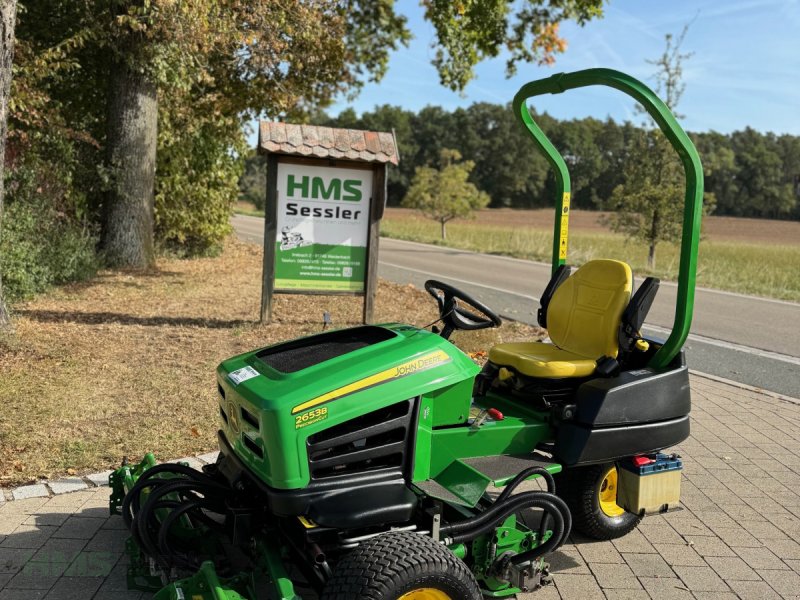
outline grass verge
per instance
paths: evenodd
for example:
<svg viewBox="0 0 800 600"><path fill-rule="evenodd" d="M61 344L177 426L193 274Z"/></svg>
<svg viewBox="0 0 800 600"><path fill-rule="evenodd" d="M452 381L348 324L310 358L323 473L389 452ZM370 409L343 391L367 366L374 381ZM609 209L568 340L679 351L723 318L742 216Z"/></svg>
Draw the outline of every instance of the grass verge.
<svg viewBox="0 0 800 600"><path fill-rule="evenodd" d="M164 460L215 449L217 424L215 366L222 360L235 354L320 330L323 311L329 311L337 328L358 322L362 304L357 297L277 295L274 311L275 322L267 327L256 323L260 298L261 252L258 246L229 241L220 257L191 260L162 259L151 273L102 272L89 282L57 288L33 301L15 307L15 334L0 341L0 485L6 486L117 467L124 456L136 459L149 450ZM422 290L380 281L376 303L376 320L427 324L438 316L433 300ZM456 333L452 339L467 352L484 350L496 342L540 338L541 330L509 322L499 329Z"/></svg>
<svg viewBox="0 0 800 600"><path fill-rule="evenodd" d="M774 245L713 241L702 241L700 245L697 282L700 286L793 301L800 301L800 279L797 275L800 264L800 245ZM448 224L446 241L441 240L438 223L418 217L390 218L382 220L381 234L388 237L545 262L550 262L552 254L552 232L548 230L520 227L482 225L466 222ZM630 264L636 275L653 275L666 280L677 280L680 247L672 244L660 244L657 249L657 269L647 269L647 249L644 244L628 241L624 236L616 234L577 231L570 234L569 264L579 265L593 258L606 257L623 259Z"/></svg>

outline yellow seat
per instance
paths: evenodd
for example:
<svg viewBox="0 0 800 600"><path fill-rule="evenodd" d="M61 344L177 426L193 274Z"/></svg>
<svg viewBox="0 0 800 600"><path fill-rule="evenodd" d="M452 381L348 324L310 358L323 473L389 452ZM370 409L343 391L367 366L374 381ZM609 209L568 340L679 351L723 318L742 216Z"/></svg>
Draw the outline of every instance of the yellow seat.
<svg viewBox="0 0 800 600"><path fill-rule="evenodd" d="M621 317L631 298L632 284L631 268L625 263L614 260L600 259L587 262L557 288L547 308L547 325L551 343L533 342L507 343L495 345L489 352L489 360L496 365L511 367L523 375L541 378L564 378L589 376L595 371L597 360L604 356L616 358L619 350L618 339Z"/></svg>

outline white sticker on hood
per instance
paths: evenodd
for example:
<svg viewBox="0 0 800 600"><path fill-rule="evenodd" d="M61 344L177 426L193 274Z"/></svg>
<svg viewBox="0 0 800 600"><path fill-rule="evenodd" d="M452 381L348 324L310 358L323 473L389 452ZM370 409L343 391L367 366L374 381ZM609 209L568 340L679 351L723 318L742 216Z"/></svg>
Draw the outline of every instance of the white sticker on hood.
<svg viewBox="0 0 800 600"><path fill-rule="evenodd" d="M228 378L236 385L255 377L259 375L259 372L250 366L247 366L232 372L228 374Z"/></svg>

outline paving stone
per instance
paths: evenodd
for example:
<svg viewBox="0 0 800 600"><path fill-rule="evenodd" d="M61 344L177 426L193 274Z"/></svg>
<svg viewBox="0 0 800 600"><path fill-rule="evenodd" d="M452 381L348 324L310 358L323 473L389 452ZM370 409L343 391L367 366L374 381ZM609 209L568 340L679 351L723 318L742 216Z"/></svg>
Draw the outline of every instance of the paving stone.
<svg viewBox="0 0 800 600"><path fill-rule="evenodd" d="M605 596L602 591L595 578L591 575L567 574L563 574L555 578L555 584L558 591L562 597L566 599L579 598L582 600L605 600Z"/></svg>
<svg viewBox="0 0 800 600"><path fill-rule="evenodd" d="M111 515L105 522L102 526L102 529L110 529L128 531L128 529L125 525L120 515Z"/></svg>
<svg viewBox="0 0 800 600"><path fill-rule="evenodd" d="M48 482L47 485L54 494L58 495L66 493L73 492L85 489L89 486L80 478L69 478Z"/></svg>
<svg viewBox="0 0 800 600"><path fill-rule="evenodd" d="M4 512L0 514L0 535L6 536L10 534L29 517L25 514Z"/></svg>
<svg viewBox="0 0 800 600"><path fill-rule="evenodd" d="M74 577L62 576L55 584L45 596L46 600L86 600L93 597L93 596L103 582L103 577L92 578L82 577Z"/></svg>
<svg viewBox="0 0 800 600"><path fill-rule="evenodd" d="M625 561L637 577L674 577L675 573L672 569L662 557L656 554L642 554L626 553L622 555Z"/></svg>
<svg viewBox="0 0 800 600"><path fill-rule="evenodd" d="M773 600L780 600L780 595L771 588L768 584L763 581L733 581L728 582L733 591L741 598L746 599Z"/></svg>
<svg viewBox="0 0 800 600"><path fill-rule="evenodd" d="M40 562L54 562L70 564L86 545L86 541L77 539L51 538L33 555L32 560Z"/></svg>
<svg viewBox="0 0 800 600"><path fill-rule="evenodd" d="M87 540L93 537L105 521L105 519L97 518L83 518L74 516L70 516L67 520L52 536L56 538L65 538L82 539Z"/></svg>
<svg viewBox="0 0 800 600"><path fill-rule="evenodd" d="M128 536L120 530L114 529L100 529L89 541L85 547L86 550L95 552L102 551L114 553L120 555L125 549L125 543Z"/></svg>
<svg viewBox="0 0 800 600"><path fill-rule="evenodd" d="M642 588L641 584L628 566L624 564L618 564L598 563L589 566L592 572L603 590L610 589L632 589L637 590Z"/></svg>
<svg viewBox="0 0 800 600"><path fill-rule="evenodd" d="M786 539L784 540L774 540L768 543L768 547L778 556L782 559L800 559L800 544L793 540Z"/></svg>
<svg viewBox="0 0 800 600"><path fill-rule="evenodd" d="M725 592L730 590L723 580L709 567L700 567L676 566L674 569L678 576L685 584L688 589L695 591Z"/></svg>
<svg viewBox="0 0 800 600"><path fill-rule="evenodd" d="M13 497L16 501L34 498L49 497L49 492L44 484L32 484L15 488L12 492Z"/></svg>
<svg viewBox="0 0 800 600"><path fill-rule="evenodd" d="M576 546L580 554L587 563L624 563L624 561L619 553L610 541L591 541L589 542L578 542Z"/></svg>
<svg viewBox="0 0 800 600"><path fill-rule="evenodd" d="M772 571L763 569L760 573L762 578L777 592L784 597L797 597L800 593L800 575L793 571L786 571L778 570Z"/></svg>
<svg viewBox="0 0 800 600"><path fill-rule="evenodd" d="M0 600L38 600L43 599L48 590L8 589L10 588L6 588L0 591Z"/></svg>
<svg viewBox="0 0 800 600"><path fill-rule="evenodd" d="M640 577L639 580L652 599L660 600L693 600L693 595L682 581L677 578L664 578Z"/></svg>
<svg viewBox="0 0 800 600"><path fill-rule="evenodd" d="M711 556L736 556L735 552L719 538L715 536L687 536L686 539L688 544L700 555L704 557Z"/></svg>
<svg viewBox="0 0 800 600"><path fill-rule="evenodd" d="M111 572L121 555L121 552L102 551L92 552L84 550L78 555L65 571L65 576L85 578L107 577Z"/></svg>
<svg viewBox="0 0 800 600"><path fill-rule="evenodd" d="M752 548L743 547L733 549L752 569L777 569L779 570L791 568L783 562L767 547L757 548Z"/></svg>
<svg viewBox="0 0 800 600"><path fill-rule="evenodd" d="M647 539L638 529L635 529L623 537L613 541L615 548L622 553L628 552L633 553L656 553L655 549Z"/></svg>
<svg viewBox="0 0 800 600"><path fill-rule="evenodd" d="M588 574L591 573L586 563L576 547L572 545L565 545L555 552L549 555L546 560L550 565L550 572L555 573Z"/></svg>
<svg viewBox="0 0 800 600"><path fill-rule="evenodd" d="M761 579L751 567L739 557L708 557L705 559L708 564L716 573L721 578L725 581L738 580L746 580L757 581Z"/></svg>
<svg viewBox="0 0 800 600"><path fill-rule="evenodd" d="M0 543L0 547L15 548L23 548L38 549L45 543L56 529L55 527L22 524L16 529Z"/></svg>
<svg viewBox="0 0 800 600"><path fill-rule="evenodd" d="M682 536L668 523L660 523L646 527L640 527L642 533L651 544L685 544Z"/></svg>
<svg viewBox="0 0 800 600"><path fill-rule="evenodd" d="M217 459L219 455L219 451L215 451L207 453L196 457L205 463L210 464L216 463Z"/></svg>
<svg viewBox="0 0 800 600"><path fill-rule="evenodd" d="M109 484L108 478L113 471L109 470L91 474L84 477L95 486L100 487L107 487Z"/></svg>
<svg viewBox="0 0 800 600"><path fill-rule="evenodd" d="M32 560L27 562L21 570L6 584L6 588L15 589L38 590L49 590L61 576L67 566L67 564L48 561L44 561L40 562Z"/></svg>
<svg viewBox="0 0 800 600"><path fill-rule="evenodd" d="M685 543L681 544L654 544L655 549L668 565L672 566L676 565L689 566L705 566L707 564L699 554L693 548Z"/></svg>
<svg viewBox="0 0 800 600"><path fill-rule="evenodd" d="M8 573L13 574L18 572L28 561L34 555L34 550L30 549L0 548L0 573Z"/></svg>
<svg viewBox="0 0 800 600"><path fill-rule="evenodd" d="M641 589L610 589L604 590L607 600L650 600L650 595L645 590L640 588Z"/></svg>

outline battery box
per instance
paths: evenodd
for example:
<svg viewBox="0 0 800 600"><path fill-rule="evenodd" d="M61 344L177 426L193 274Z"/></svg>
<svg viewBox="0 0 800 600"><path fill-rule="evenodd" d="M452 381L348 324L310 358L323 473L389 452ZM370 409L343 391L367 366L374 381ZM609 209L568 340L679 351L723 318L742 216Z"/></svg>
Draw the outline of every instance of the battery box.
<svg viewBox="0 0 800 600"><path fill-rule="evenodd" d="M655 455L634 457L618 463L618 475L617 504L629 512L640 515L665 512L678 506L680 499L682 464L680 457L674 454L670 455L660 453Z"/></svg>

